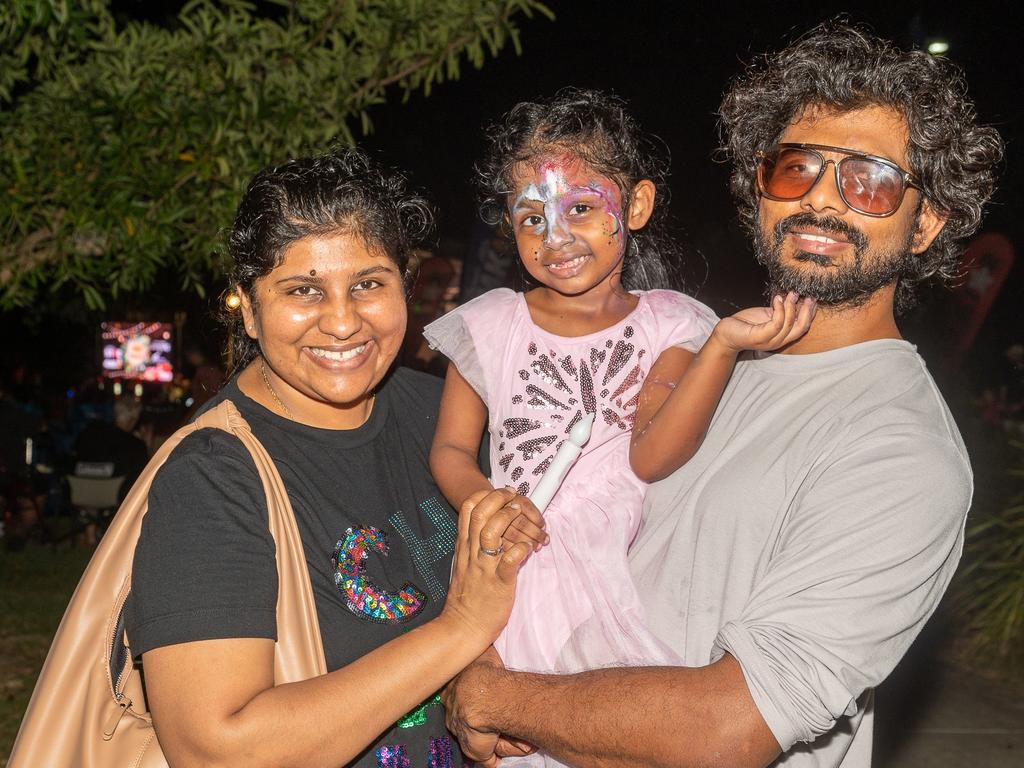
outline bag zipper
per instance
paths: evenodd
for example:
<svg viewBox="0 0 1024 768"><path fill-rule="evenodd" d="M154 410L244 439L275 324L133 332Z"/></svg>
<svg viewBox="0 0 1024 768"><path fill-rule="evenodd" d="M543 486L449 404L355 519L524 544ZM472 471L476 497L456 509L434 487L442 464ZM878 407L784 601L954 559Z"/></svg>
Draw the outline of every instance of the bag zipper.
<svg viewBox="0 0 1024 768"><path fill-rule="evenodd" d="M112 695L118 707L106 721L103 731L103 740L109 741L127 710L131 708L133 702L120 690L128 673L131 669L131 658L123 640L124 632L124 614L125 606L130 589L116 603L116 619L113 631L109 636L107 644L108 678L110 682Z"/></svg>

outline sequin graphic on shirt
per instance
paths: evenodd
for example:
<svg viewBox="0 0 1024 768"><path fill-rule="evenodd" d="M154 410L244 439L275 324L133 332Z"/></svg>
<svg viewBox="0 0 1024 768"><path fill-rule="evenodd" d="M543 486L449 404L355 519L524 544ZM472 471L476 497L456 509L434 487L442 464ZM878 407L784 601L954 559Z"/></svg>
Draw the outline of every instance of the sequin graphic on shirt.
<svg viewBox="0 0 1024 768"><path fill-rule="evenodd" d="M502 422L498 464L516 486L518 493L528 494L573 426L587 413L594 413L606 425L624 431L632 430L639 393L646 373L639 362L646 350L637 348L635 328L626 325L619 337L601 339L580 354L559 356L557 352L530 341L526 349L532 359L527 367L519 370L519 380L513 380L511 404L520 408ZM530 412L530 418L523 415L523 407Z"/></svg>
<svg viewBox="0 0 1024 768"><path fill-rule="evenodd" d="M394 513L387 519L404 540L409 550L415 567L430 597L435 600L442 600L447 594L448 568L443 568L444 582L435 571L434 565L443 561L454 551L457 534L457 522L455 516L433 496L419 504L420 513L434 526L435 532L423 540L419 538L401 510Z"/></svg>
<svg viewBox="0 0 1024 768"><path fill-rule="evenodd" d="M407 753L407 747L403 744L397 745L386 745L379 747L376 751L377 762L378 768L411 768L411 763Z"/></svg>
<svg viewBox="0 0 1024 768"><path fill-rule="evenodd" d="M428 708L435 706L440 706L441 700L441 694L437 693L422 704L398 720L396 724L398 728L410 728L425 725L428 718Z"/></svg>
<svg viewBox="0 0 1024 768"><path fill-rule="evenodd" d="M453 764L452 761L452 747L450 739L447 735L439 738L432 738L430 744L430 752L428 758L428 768L451 768Z"/></svg>
<svg viewBox="0 0 1024 768"><path fill-rule="evenodd" d="M385 623L396 623L409 619L421 610L428 597L414 585L407 583L395 593L376 586L368 576L364 562L372 551L385 558L389 551L385 533L371 526L347 529L344 538L338 541L332 559L335 572L334 580L346 601L346 608L360 618Z"/></svg>
<svg viewBox="0 0 1024 768"><path fill-rule="evenodd" d="M406 745L402 744L380 746L375 752L378 768L411 768L411 763ZM451 739L447 736L431 738L427 757L426 768L453 768Z"/></svg>

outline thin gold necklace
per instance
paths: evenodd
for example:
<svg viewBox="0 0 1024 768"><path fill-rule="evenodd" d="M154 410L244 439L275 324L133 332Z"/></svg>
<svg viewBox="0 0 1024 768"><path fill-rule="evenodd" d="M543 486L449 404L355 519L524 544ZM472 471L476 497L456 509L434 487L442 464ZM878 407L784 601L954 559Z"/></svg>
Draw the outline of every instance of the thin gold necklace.
<svg viewBox="0 0 1024 768"><path fill-rule="evenodd" d="M274 401L277 405L285 414L289 419L294 420L294 417L289 409L280 399L271 384L268 377L264 360L261 356L260 365L261 363L261 372L263 380L267 389L271 395Z"/></svg>

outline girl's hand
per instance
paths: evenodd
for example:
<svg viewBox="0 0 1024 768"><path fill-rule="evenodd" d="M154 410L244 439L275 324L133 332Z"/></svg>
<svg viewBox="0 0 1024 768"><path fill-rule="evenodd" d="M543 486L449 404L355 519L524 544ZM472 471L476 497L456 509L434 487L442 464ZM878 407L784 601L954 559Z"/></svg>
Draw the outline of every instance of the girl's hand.
<svg viewBox="0 0 1024 768"><path fill-rule="evenodd" d="M536 552L550 540L543 527L544 523L543 517L529 498L517 494L507 505L512 508L519 509L520 513L512 522L503 535L503 545L507 547L512 544L523 542L529 546Z"/></svg>
<svg viewBox="0 0 1024 768"><path fill-rule="evenodd" d="M742 310L731 316L721 319L711 336L733 353L748 350L772 351L785 346L797 340L809 330L816 311L816 302L809 298L800 299L796 292L790 292L786 297L774 296L770 307L757 307Z"/></svg>
<svg viewBox="0 0 1024 768"><path fill-rule="evenodd" d="M522 515L536 528L543 529L544 522L540 515L520 504L512 505L517 496L511 489L482 490L472 495L462 504L459 517L459 536L456 546L451 583L442 616L458 624L460 630L477 639L482 648L491 644L507 622L514 600L516 578L520 567L532 550L532 546L522 541L506 544L505 535L515 519Z"/></svg>

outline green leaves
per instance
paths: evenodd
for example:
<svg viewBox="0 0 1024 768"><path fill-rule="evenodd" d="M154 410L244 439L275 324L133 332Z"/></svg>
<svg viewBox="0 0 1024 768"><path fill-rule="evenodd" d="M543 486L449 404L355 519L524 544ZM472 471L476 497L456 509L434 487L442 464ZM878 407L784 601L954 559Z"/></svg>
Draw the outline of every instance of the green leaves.
<svg viewBox="0 0 1024 768"><path fill-rule="evenodd" d="M1009 672L1024 673L1024 490L1016 495L1004 509L989 517L974 521L967 528L963 563L953 585L953 605L966 620L969 633L967 648L973 658L1001 662ZM1024 443L1012 440L1010 444L1020 463L1008 473L1019 479L1024 479Z"/></svg>
<svg viewBox="0 0 1024 768"><path fill-rule="evenodd" d="M272 162L355 140L355 133L369 131L371 108L384 102L393 85L406 93L457 78L464 58L477 68L511 41L518 51L518 18L552 14L537 0L278 0L273 5L234 1L193 0L166 26L114 18L103 0L20 0L0 9L0 246L0 309L29 304L40 292L73 284L90 307L100 307L109 296L149 289L161 264L172 265L187 289L202 291L216 280L221 239L246 182L256 170Z"/></svg>

